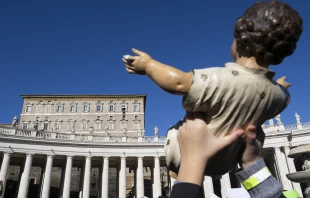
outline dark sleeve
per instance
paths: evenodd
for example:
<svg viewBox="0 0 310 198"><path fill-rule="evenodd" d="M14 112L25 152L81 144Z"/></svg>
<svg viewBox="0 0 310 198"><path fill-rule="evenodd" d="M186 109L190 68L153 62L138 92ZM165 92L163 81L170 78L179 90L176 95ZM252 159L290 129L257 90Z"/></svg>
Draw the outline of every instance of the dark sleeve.
<svg viewBox="0 0 310 198"><path fill-rule="evenodd" d="M284 197L282 193L283 192L283 188L281 184L271 175L271 176L255 187L251 189L248 191L251 197L252 198L280 198ZM239 181L242 182L249 178L249 177L262 169L266 166L264 161L263 158L261 158L249 167L247 169L237 172L236 171L236 176Z"/></svg>
<svg viewBox="0 0 310 198"><path fill-rule="evenodd" d="M170 198L202 198L202 191L201 187L195 184L187 183L178 183L174 185L173 186Z"/></svg>

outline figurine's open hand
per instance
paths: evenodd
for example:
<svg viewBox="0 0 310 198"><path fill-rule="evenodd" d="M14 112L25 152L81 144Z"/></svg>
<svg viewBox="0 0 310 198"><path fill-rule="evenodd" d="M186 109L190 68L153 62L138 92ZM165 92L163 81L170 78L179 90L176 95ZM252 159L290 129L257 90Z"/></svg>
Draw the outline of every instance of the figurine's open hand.
<svg viewBox="0 0 310 198"><path fill-rule="evenodd" d="M148 63L153 59L147 53L140 51L136 49L132 49L132 51L138 56L129 56L125 57L124 55L123 59L122 59L126 67L127 72L131 74L136 74L145 75L146 73L146 69L148 65Z"/></svg>
<svg viewBox="0 0 310 198"><path fill-rule="evenodd" d="M279 78L276 82L281 85L285 88L287 89L292 85L284 80L286 80L286 76L282 76L284 77Z"/></svg>

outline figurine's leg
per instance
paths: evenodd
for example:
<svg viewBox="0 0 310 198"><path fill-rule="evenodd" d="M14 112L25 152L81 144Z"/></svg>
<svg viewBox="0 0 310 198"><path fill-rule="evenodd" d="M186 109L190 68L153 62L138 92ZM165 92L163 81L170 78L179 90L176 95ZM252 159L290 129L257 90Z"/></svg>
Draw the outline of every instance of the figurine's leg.
<svg viewBox="0 0 310 198"><path fill-rule="evenodd" d="M168 129L167 134L167 136L164 148L166 157L166 161L168 169L176 175L178 173L181 160L181 156L179 148L179 146L177 138L177 133L179 128L182 124L182 121L179 121L178 123Z"/></svg>

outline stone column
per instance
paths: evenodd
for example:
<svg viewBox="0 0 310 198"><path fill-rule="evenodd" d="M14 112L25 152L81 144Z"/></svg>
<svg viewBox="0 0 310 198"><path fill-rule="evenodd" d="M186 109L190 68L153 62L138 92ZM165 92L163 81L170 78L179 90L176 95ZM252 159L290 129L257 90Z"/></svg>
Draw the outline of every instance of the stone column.
<svg viewBox="0 0 310 198"><path fill-rule="evenodd" d="M91 170L91 157L87 156L89 157L86 157L85 166L84 180L83 189L83 198L89 198L90 194L90 186Z"/></svg>
<svg viewBox="0 0 310 198"><path fill-rule="evenodd" d="M4 156L0 155L0 164L2 164ZM1 168L1 167L0 168ZM1 170L1 169L0 169Z"/></svg>
<svg viewBox="0 0 310 198"><path fill-rule="evenodd" d="M286 169L285 165L286 167L286 162L283 160L281 151L279 147L275 147L277 148L274 148L275 152L275 155L278 166L281 182L283 186L283 189L286 190L291 190L292 188L292 187L289 180L287 179L286 174L285 167Z"/></svg>
<svg viewBox="0 0 310 198"><path fill-rule="evenodd" d="M286 147L284 147L285 156L288 166L289 173L295 173L296 171L295 165L292 158L289 158L287 157L290 151L290 149L287 145ZM294 190L296 190L301 197L303 195L300 184L299 183L291 182Z"/></svg>
<svg viewBox="0 0 310 198"><path fill-rule="evenodd" d="M47 158L45 170L43 182L43 186L42 191L41 198L49 198L50 190L51 177L53 162L53 157L52 155L48 155Z"/></svg>
<svg viewBox="0 0 310 198"><path fill-rule="evenodd" d="M102 186L101 190L102 188L101 195L102 193L102 198L108 198L109 186L109 159L108 157L104 157L103 162L103 166L102 170L103 168L102 177Z"/></svg>
<svg viewBox="0 0 310 198"><path fill-rule="evenodd" d="M79 198L82 198L83 187L84 181L85 167L85 161L81 168L80 174L79 189Z"/></svg>
<svg viewBox="0 0 310 198"><path fill-rule="evenodd" d="M60 196L62 196L64 187L64 183L65 173L65 168L63 164L60 168L61 168L61 173L60 184L58 196L59 198L63 198Z"/></svg>
<svg viewBox="0 0 310 198"><path fill-rule="evenodd" d="M117 196L122 197L126 198L124 197L126 197L126 157L121 157L121 162L119 172L119 195Z"/></svg>
<svg viewBox="0 0 310 198"><path fill-rule="evenodd" d="M115 197L119 197L118 193L119 195L119 173L120 167L119 165L116 169L116 186L115 193Z"/></svg>
<svg viewBox="0 0 310 198"><path fill-rule="evenodd" d="M170 190L172 191L173 186L176 179L174 179L174 178L170 176Z"/></svg>
<svg viewBox="0 0 310 198"><path fill-rule="evenodd" d="M228 196L228 192L230 188L231 190L230 178L229 173L226 173L225 176L224 174L220 180L221 186L221 192L222 198L227 198Z"/></svg>
<svg viewBox="0 0 310 198"><path fill-rule="evenodd" d="M5 190L6 186L7 177L9 165L10 163L11 153L4 153L4 154L1 167L0 176L0 181L3 181L3 187L2 185L3 189L2 194L0 194L0 196L4 197Z"/></svg>
<svg viewBox="0 0 310 198"><path fill-rule="evenodd" d="M103 176L102 178L103 172L103 164L104 163L100 164L98 168L99 170L98 185L98 191L97 195L98 193L98 198L102 198L102 180Z"/></svg>
<svg viewBox="0 0 310 198"><path fill-rule="evenodd" d="M289 172L288 167L288 166L285 153L284 152L284 151L279 150L281 151L281 155L283 163L284 170L285 172L285 177L289 186L289 189L287 190L291 190L293 189L292 184L292 183L286 176Z"/></svg>
<svg viewBox="0 0 310 198"><path fill-rule="evenodd" d="M143 197L144 195L144 181L143 164L143 157L138 157L137 174L137 183L136 187L137 197Z"/></svg>
<svg viewBox="0 0 310 198"><path fill-rule="evenodd" d="M210 197L212 193L213 194L214 193L213 184L212 178L209 176L204 176L203 186L204 190L204 193L205 197Z"/></svg>
<svg viewBox="0 0 310 198"><path fill-rule="evenodd" d="M24 170L25 160L24 162L23 160L22 165L20 165L20 169L18 174L18 178L16 190L14 198L17 198L18 196L18 189L19 189L22 176L23 170Z"/></svg>
<svg viewBox="0 0 310 198"><path fill-rule="evenodd" d="M154 182L153 189L153 197L157 197L156 198L162 195L161 192L161 186L160 169L160 161L158 156L156 156L154 157L154 161L153 178Z"/></svg>
<svg viewBox="0 0 310 198"><path fill-rule="evenodd" d="M37 198L41 198L41 195L43 188L44 181L43 183L44 179L44 177L45 169L47 167L39 167L41 168L41 172L40 183L39 182L40 189L39 189L37 194ZM47 159L46 160L47 162Z"/></svg>
<svg viewBox="0 0 310 198"><path fill-rule="evenodd" d="M135 198L137 195L136 187L137 185L137 170L135 167L134 174L134 183L133 194Z"/></svg>
<svg viewBox="0 0 310 198"><path fill-rule="evenodd" d="M63 194L62 198L70 198L71 182L71 176L72 172L71 174L72 169L73 157L71 156L67 156L66 166L64 182Z"/></svg>
<svg viewBox="0 0 310 198"><path fill-rule="evenodd" d="M32 159L33 155L31 154L26 154L26 159L24 169L21 177L20 186L18 192L18 198L27 198L29 185L30 179L30 172L32 164Z"/></svg>

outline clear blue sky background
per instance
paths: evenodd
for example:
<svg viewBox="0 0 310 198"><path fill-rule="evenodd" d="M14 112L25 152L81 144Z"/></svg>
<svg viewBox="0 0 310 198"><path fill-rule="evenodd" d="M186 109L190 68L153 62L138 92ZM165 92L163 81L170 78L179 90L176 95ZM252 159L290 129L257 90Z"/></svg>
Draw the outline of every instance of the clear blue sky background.
<svg viewBox="0 0 310 198"><path fill-rule="evenodd" d="M181 97L166 94L145 76L130 75L126 72L120 58L125 54L129 54L132 47L146 51L155 59L187 71L193 68L199 68L215 66L221 66L226 62L231 61L230 54L230 47L233 40L233 27L235 21L255 0L218 1L196 0L189 1L177 0L147 0L115 0L111 1L97 0L0 0L0 62L1 66L0 89L1 93L0 102L0 123L10 123L14 114L21 114L22 100L19 94L147 94L146 119L147 134L153 134L153 128L157 125L160 130L160 135L164 135L167 127L183 117L184 112L181 106ZM310 0L287 0L286 2L298 10L304 19L304 31L294 55L286 59L282 65L270 68L277 72L276 78L287 74L289 82L294 85L289 89L292 97L291 105L282 113L282 120L286 125L295 123L294 111L298 112L301 116L302 122L310 121L309 104L310 99L309 84L310 72L308 59L310 54L309 50L310 42L309 36L310 20L309 10L310 6Z"/></svg>

